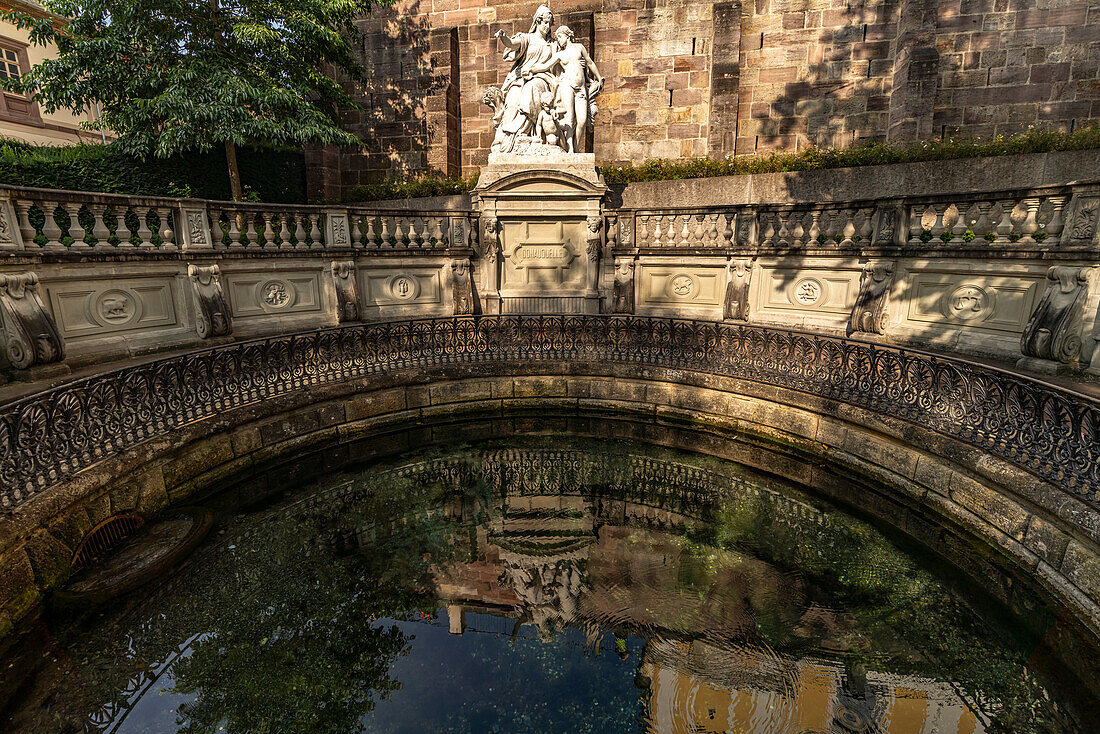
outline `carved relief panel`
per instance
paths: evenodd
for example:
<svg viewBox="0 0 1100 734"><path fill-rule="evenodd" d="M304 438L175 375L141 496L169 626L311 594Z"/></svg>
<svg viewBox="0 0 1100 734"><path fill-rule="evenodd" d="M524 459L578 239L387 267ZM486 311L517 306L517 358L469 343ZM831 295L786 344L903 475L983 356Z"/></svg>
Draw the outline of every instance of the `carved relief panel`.
<svg viewBox="0 0 1100 734"><path fill-rule="evenodd" d="M247 317L268 314L284 314L317 311L321 310L319 272L269 272L260 273L233 273L226 276L230 301L234 317Z"/></svg>
<svg viewBox="0 0 1100 734"><path fill-rule="evenodd" d="M175 326L178 322L173 294L173 280L165 278L126 280L99 280L50 283L45 290L62 335L67 338L138 329Z"/></svg>
<svg viewBox="0 0 1100 734"><path fill-rule="evenodd" d="M585 220L571 221L567 220L547 221L502 221L501 245L504 257L502 266L501 293L505 296L544 294L561 295L562 289L580 292L585 286L584 278L587 268L587 247L589 236Z"/></svg>
<svg viewBox="0 0 1100 734"><path fill-rule="evenodd" d="M920 324L975 328L1012 333L1022 332L1034 307L1038 294L1040 277L1032 275L1003 275L990 273L909 271L905 284L905 319L912 327Z"/></svg>
<svg viewBox="0 0 1100 734"><path fill-rule="evenodd" d="M425 266L417 268L375 268L361 270L363 300L367 307L431 306L443 304L442 276L440 267Z"/></svg>
<svg viewBox="0 0 1100 734"><path fill-rule="evenodd" d="M653 264L642 261L637 268L637 313L706 315L715 318L721 317L725 296L727 278L725 264L708 267L696 265Z"/></svg>
<svg viewBox="0 0 1100 734"><path fill-rule="evenodd" d="M808 314L820 314L831 320L841 317L847 322L858 292L862 268L849 266L840 263L815 267L811 264L789 266L780 263L761 265L759 273L759 287L755 287L754 311L768 312L797 312Z"/></svg>

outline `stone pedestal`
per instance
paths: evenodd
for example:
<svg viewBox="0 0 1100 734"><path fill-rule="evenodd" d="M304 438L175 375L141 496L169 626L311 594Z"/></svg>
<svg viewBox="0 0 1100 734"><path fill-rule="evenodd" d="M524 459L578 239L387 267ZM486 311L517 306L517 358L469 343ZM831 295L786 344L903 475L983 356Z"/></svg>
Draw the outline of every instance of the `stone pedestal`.
<svg viewBox="0 0 1100 734"><path fill-rule="evenodd" d="M480 264L484 313L599 313L598 273L602 238L601 200L608 189L595 166L594 154L571 154L545 145L546 150L533 154L490 154L489 165L482 170L474 195L482 217L481 260Z"/></svg>

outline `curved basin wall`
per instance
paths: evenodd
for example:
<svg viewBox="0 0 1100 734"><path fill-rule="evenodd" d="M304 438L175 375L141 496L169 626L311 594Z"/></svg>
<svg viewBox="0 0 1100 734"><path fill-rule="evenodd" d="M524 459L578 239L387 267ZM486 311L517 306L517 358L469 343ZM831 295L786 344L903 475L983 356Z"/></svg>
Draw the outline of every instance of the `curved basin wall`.
<svg viewBox="0 0 1100 734"><path fill-rule="evenodd" d="M560 432L641 439L729 458L790 478L892 524L984 581L1007 603L1026 609L1027 599L998 568L1009 567L1061 602L1081 625L1100 633L1100 516L1096 511L1100 408L1095 400L1017 375L958 360L855 341L744 326L639 317L575 316L501 316L454 318L352 326L225 346L147 363L71 382L0 409L0 499L9 513L0 523L0 589L6 622L32 612L44 591L64 580L72 552L86 531L112 513L135 511L146 514L237 483L241 492L269 491L295 482L295 471L308 473L429 443L514 433Z"/></svg>

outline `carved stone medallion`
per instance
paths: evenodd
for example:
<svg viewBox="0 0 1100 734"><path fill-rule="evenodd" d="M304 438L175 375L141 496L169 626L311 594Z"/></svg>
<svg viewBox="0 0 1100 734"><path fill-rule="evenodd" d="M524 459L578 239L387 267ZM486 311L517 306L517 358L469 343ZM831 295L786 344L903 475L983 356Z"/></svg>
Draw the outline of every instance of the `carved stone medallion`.
<svg viewBox="0 0 1100 734"><path fill-rule="evenodd" d="M281 280L272 280L265 283L261 288L260 294L263 301L269 307L278 309L288 306L292 299L291 290L287 283Z"/></svg>
<svg viewBox="0 0 1100 734"><path fill-rule="evenodd" d="M129 293L119 290L110 290L101 294L96 300L94 312L97 318L108 324L115 325L125 324L134 318L137 310L134 300Z"/></svg>
<svg viewBox="0 0 1100 734"><path fill-rule="evenodd" d="M392 278L389 283L389 287L390 293L395 299L407 301L415 299L419 294L419 286L416 280L405 275L397 275Z"/></svg>
<svg viewBox="0 0 1100 734"><path fill-rule="evenodd" d="M814 278L803 278L795 284L793 291L793 300L798 303L804 305L813 305L817 303L822 299L823 293L823 287L820 281Z"/></svg>
<svg viewBox="0 0 1100 734"><path fill-rule="evenodd" d="M669 295L675 298L685 300L691 299L697 295L699 290L698 280L690 274L681 272L673 275L669 278L668 285L668 291Z"/></svg>
<svg viewBox="0 0 1100 734"><path fill-rule="evenodd" d="M944 303L944 312L947 317L964 321L983 320L992 313L994 299L992 293L978 285L972 284L963 284L954 289L947 297Z"/></svg>

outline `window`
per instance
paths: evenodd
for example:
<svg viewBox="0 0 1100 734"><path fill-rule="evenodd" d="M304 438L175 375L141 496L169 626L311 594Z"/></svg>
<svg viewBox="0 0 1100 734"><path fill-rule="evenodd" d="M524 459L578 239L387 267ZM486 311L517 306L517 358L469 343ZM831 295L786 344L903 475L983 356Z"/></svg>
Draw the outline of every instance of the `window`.
<svg viewBox="0 0 1100 734"><path fill-rule="evenodd" d="M20 74L19 60L17 54L14 50L0 47L0 78L18 78Z"/></svg>

